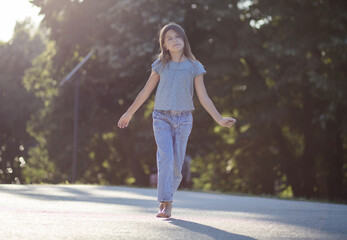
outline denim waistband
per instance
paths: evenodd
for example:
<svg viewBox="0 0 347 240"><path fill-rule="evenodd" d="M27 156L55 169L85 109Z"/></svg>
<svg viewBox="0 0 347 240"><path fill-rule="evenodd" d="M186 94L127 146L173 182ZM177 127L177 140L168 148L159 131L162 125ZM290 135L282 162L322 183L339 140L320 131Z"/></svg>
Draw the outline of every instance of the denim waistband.
<svg viewBox="0 0 347 240"><path fill-rule="evenodd" d="M157 111L161 113L172 115L179 115L188 114L192 112L193 111L182 110L184 111L178 110L180 111L174 110L160 110L154 109L154 111Z"/></svg>

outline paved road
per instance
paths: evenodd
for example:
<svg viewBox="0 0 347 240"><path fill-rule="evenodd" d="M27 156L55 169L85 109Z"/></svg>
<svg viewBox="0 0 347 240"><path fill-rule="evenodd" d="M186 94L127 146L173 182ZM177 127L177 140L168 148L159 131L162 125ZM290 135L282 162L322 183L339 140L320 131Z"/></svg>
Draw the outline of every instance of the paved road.
<svg viewBox="0 0 347 240"><path fill-rule="evenodd" d="M347 239L347 205L318 203L237 196L180 191L176 193L173 211L171 219L159 219L155 217L157 211L156 190L150 189L85 185L0 185L0 239L40 240L77 239L181 239L232 239L239 240L262 239Z"/></svg>

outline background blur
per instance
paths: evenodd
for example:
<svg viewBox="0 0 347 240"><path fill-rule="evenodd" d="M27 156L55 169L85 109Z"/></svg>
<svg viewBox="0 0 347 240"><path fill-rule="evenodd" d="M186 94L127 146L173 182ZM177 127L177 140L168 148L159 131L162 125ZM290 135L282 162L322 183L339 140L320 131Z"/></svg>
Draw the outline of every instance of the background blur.
<svg viewBox="0 0 347 240"><path fill-rule="evenodd" d="M206 68L205 82L208 93L218 109L226 116L231 115L239 121L230 129L219 127L195 99L194 125L187 151L191 157L192 189L253 194L269 194L281 197L301 197L327 199L336 201L347 200L347 80L347 5L344 0L167 0L102 0L34 0L30 2L40 8L42 21L37 31L29 20L17 22L11 39L0 43L0 183L60 183L71 181L75 80L80 79L80 94L77 179L78 183L149 186L149 176L155 164L156 145L153 137L151 114L153 107L154 94L138 111L128 128L121 130L116 127L117 121L143 87L150 73L150 65L158 52L157 33L164 24L173 21L184 27L195 55ZM59 83L92 48L96 49L95 53L77 74L76 78L60 87Z"/></svg>

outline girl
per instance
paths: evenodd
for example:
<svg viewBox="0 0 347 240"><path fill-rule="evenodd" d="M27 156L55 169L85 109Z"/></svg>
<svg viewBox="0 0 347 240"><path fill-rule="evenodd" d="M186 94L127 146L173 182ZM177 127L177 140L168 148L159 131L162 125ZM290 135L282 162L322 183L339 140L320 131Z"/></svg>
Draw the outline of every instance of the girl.
<svg viewBox="0 0 347 240"><path fill-rule="evenodd" d="M200 62L196 60L192 52L185 32L182 27L174 23L164 25L159 34L160 53L152 65L152 72L146 84L133 103L118 121L118 127L122 128L127 127L133 115L149 96L159 82L155 98L154 110L152 114L154 135L157 146L157 158L158 180L157 186L159 206L159 211L156 217L162 217L167 218L171 216L173 194L177 189L182 179L181 170L185 155L188 138L192 129L192 111L194 110L193 101L194 84L199 101L206 110L219 125L226 127L230 127L237 121L233 118L229 117L222 117L207 94L203 80L203 76L206 72Z"/></svg>

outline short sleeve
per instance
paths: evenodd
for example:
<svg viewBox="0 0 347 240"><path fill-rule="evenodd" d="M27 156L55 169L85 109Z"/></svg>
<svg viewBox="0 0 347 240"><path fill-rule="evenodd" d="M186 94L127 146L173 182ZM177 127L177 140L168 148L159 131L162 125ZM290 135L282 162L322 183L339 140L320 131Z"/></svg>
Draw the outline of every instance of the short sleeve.
<svg viewBox="0 0 347 240"><path fill-rule="evenodd" d="M161 64L159 57L158 59L157 59L153 62L151 66L153 71L159 74L159 72Z"/></svg>
<svg viewBox="0 0 347 240"><path fill-rule="evenodd" d="M206 71L203 66L200 62L196 62L195 64L196 68L195 76L193 77L195 77L202 74L206 74Z"/></svg>

